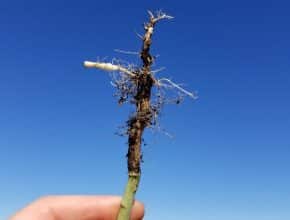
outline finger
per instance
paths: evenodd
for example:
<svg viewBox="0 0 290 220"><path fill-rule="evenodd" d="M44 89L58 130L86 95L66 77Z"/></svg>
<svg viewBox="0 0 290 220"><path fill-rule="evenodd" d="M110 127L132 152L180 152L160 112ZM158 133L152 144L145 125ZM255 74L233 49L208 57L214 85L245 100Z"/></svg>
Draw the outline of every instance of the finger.
<svg viewBox="0 0 290 220"><path fill-rule="evenodd" d="M100 219L104 220L114 220L117 218L119 207L120 207L121 197L115 196L49 196L41 199L29 208L28 212L33 212L33 206L38 210L46 210L46 212L42 211L42 219L44 219L44 213L46 213L45 219L50 220L90 220L96 220ZM143 218L144 214L144 206L139 202L135 202L131 214L131 220L139 220ZM34 218L30 217L30 220L38 220L41 218ZM39 216L39 213L35 213L35 216ZM22 212L26 210L24 209Z"/></svg>
<svg viewBox="0 0 290 220"><path fill-rule="evenodd" d="M102 219L115 220L118 214L119 209L121 201L121 198L117 196L57 196L53 197L49 197L46 199L48 204L49 203L54 215L59 219L65 220L66 219L73 219L73 218L81 220L93 220ZM131 219L138 220L143 218L144 212L144 207L140 202L135 202L134 206L133 206Z"/></svg>

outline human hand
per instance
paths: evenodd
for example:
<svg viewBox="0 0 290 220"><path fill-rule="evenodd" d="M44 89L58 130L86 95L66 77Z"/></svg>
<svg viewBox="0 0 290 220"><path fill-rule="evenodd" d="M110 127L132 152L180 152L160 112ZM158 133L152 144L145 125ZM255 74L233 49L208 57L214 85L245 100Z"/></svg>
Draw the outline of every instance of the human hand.
<svg viewBox="0 0 290 220"><path fill-rule="evenodd" d="M9 219L12 220L116 220L118 213L121 201L121 197L115 196L48 196L37 200L21 210ZM144 215L144 207L141 203L136 201L133 206L131 214L131 220L141 220Z"/></svg>

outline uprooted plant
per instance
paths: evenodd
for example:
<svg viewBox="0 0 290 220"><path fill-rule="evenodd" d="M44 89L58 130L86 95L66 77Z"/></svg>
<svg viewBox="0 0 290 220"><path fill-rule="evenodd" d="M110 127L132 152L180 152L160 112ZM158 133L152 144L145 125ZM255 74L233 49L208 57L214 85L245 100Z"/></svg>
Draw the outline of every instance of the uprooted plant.
<svg viewBox="0 0 290 220"><path fill-rule="evenodd" d="M159 70L151 70L155 57L150 54L150 49L152 41L152 37L155 26L158 22L164 19L172 19L173 17L159 11L154 14L149 10L149 21L143 25L145 32L143 36L140 36L143 42L140 53L137 53L141 58L143 65L140 67L133 65L124 63L114 59L111 63L85 61L83 66L90 68L96 68L111 72L112 84L117 89L118 101L121 104L125 102L128 102L136 106L136 112L131 116L127 122L128 148L127 158L128 174L128 181L122 200L118 216L118 220L125 220L129 219L130 213L138 186L140 180L141 172L140 164L142 159L141 146L144 129L156 125L157 117L163 105L170 102L179 103L185 95L195 99L194 94L186 90L179 85L166 78L157 79L155 76ZM166 95L167 89L172 89L176 90L176 97L171 97ZM131 52L122 51L129 54ZM153 92L153 87L156 87Z"/></svg>

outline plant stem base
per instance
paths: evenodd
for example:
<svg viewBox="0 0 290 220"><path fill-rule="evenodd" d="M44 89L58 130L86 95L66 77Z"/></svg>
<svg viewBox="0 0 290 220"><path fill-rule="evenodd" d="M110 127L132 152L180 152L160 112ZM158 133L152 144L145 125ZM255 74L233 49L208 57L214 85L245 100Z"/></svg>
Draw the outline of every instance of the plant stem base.
<svg viewBox="0 0 290 220"><path fill-rule="evenodd" d="M130 219L130 215L134 200L136 191L137 191L138 186L140 179L140 174L136 174L132 173L131 175L129 172L129 176L125 191L122 198L119 212L117 220L128 220Z"/></svg>

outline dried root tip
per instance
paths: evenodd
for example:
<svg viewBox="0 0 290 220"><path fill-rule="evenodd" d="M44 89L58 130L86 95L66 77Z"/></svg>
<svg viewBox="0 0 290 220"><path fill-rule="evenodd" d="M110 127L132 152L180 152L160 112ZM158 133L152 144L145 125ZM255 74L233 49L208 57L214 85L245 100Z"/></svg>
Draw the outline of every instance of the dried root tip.
<svg viewBox="0 0 290 220"><path fill-rule="evenodd" d="M114 49L115 52L126 54L131 55L140 55L140 53L139 52L129 51L117 49Z"/></svg>
<svg viewBox="0 0 290 220"><path fill-rule="evenodd" d="M84 66L88 68L96 68L107 71L119 71L125 73L130 76L133 77L136 75L129 70L124 67L123 67L119 65L115 65L111 63L96 62L88 61L84 61Z"/></svg>
<svg viewBox="0 0 290 220"><path fill-rule="evenodd" d="M155 13L156 15L149 10L148 9L148 13L150 17L151 22L154 24L160 20L165 19L172 19L175 17L168 15L160 10Z"/></svg>
<svg viewBox="0 0 290 220"><path fill-rule="evenodd" d="M167 88L176 89L182 93L194 99L197 99L197 96L193 93L186 90L179 85L166 78L161 78L163 79L156 80L155 82L157 86L163 87Z"/></svg>

